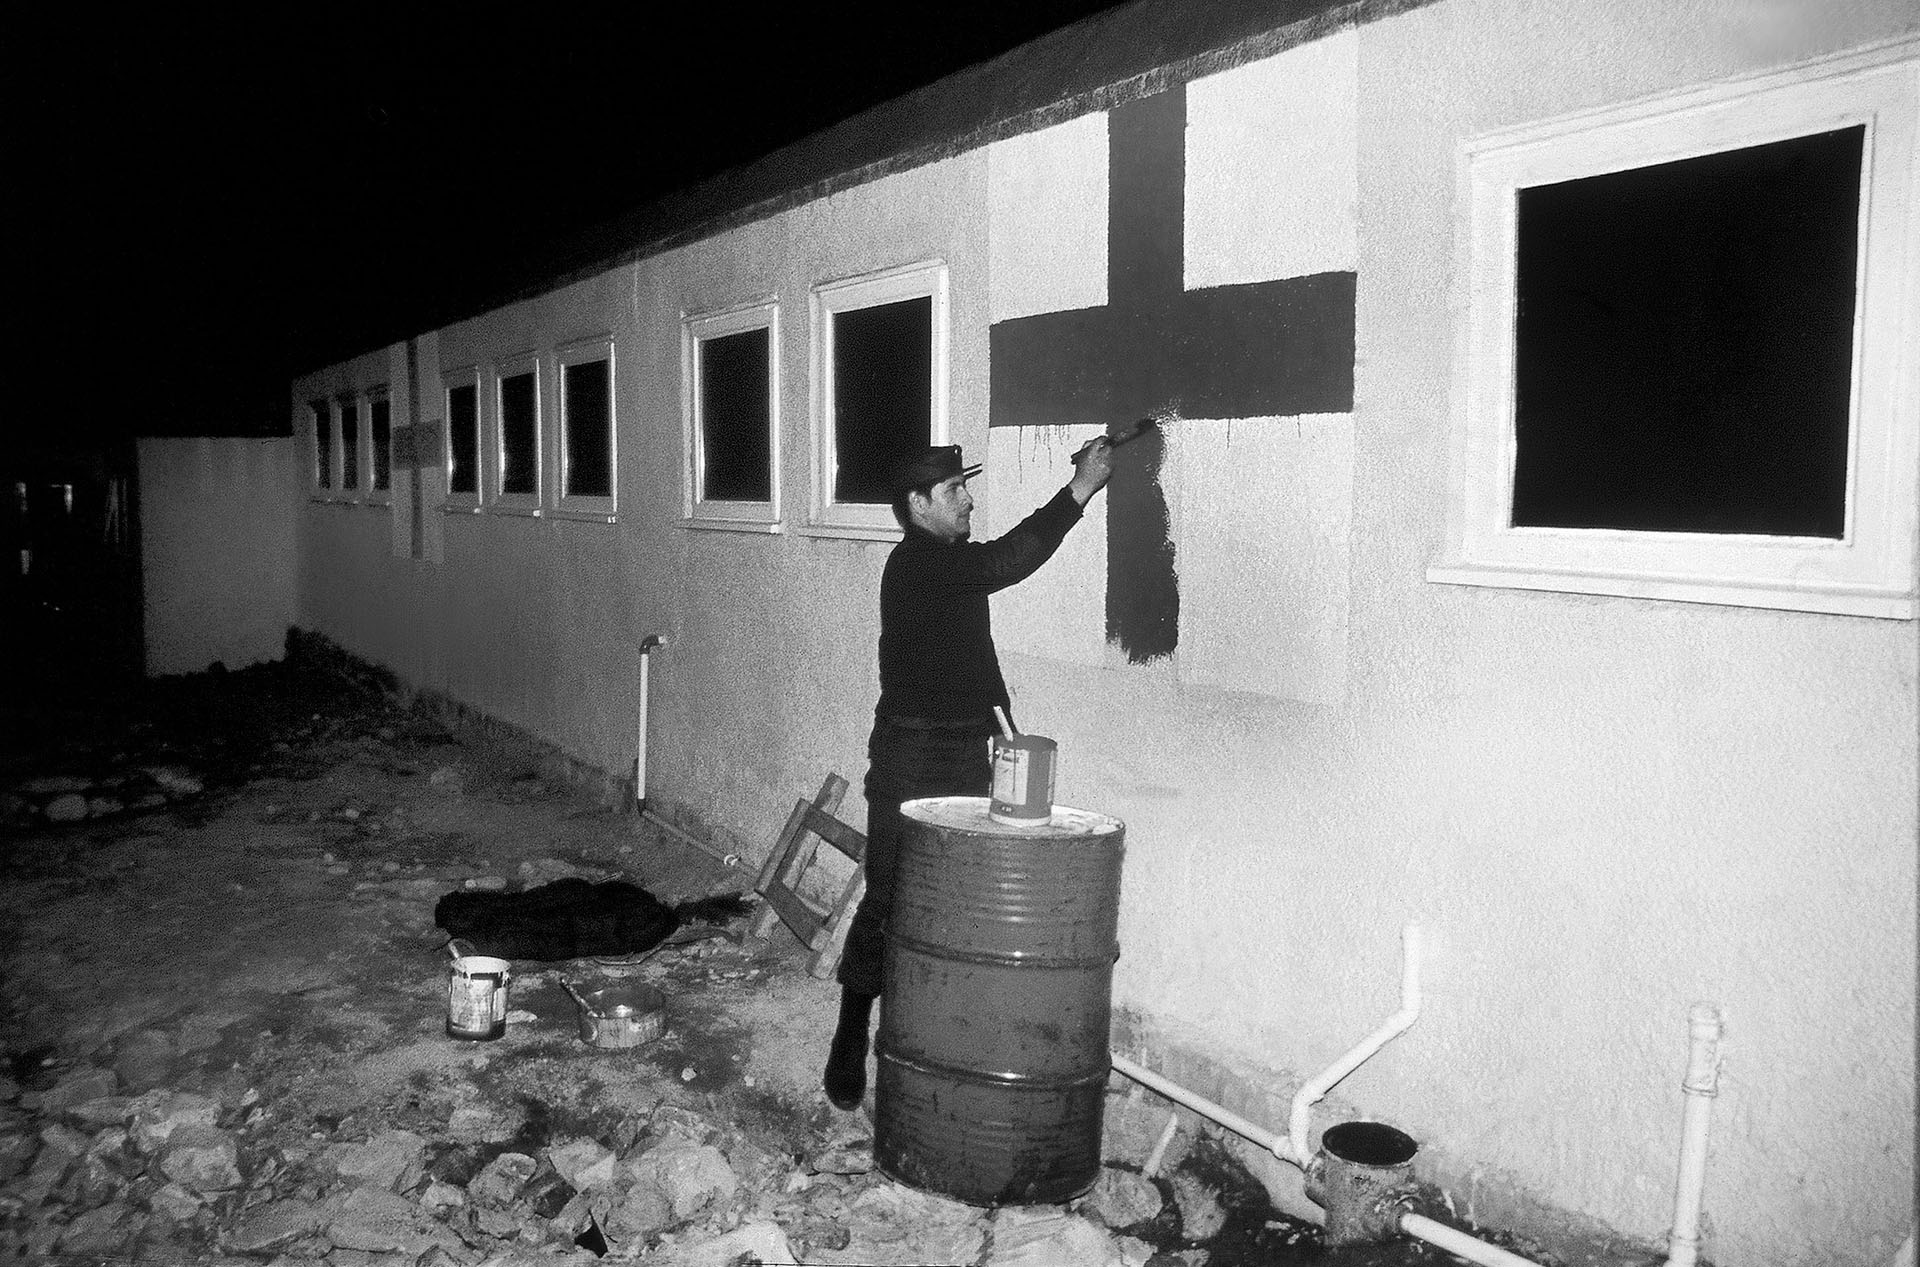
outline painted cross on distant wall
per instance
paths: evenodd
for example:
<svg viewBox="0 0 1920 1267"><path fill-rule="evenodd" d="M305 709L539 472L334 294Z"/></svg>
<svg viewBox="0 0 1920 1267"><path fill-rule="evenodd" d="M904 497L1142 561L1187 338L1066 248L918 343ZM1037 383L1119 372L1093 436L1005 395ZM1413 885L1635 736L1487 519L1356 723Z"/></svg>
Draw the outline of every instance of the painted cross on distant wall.
<svg viewBox="0 0 1920 1267"><path fill-rule="evenodd" d="M1108 300L1106 306L1014 318L991 325L991 427L1124 424L1173 404L1186 418L1233 419L1351 411L1353 390L1355 274L1348 271L1189 290L1184 287L1186 91L1179 85L1114 110L1109 117ZM1165 441L1151 432L1125 450L1109 488L1105 634L1136 664L1171 655L1178 644L1180 600L1166 503L1157 478Z"/></svg>

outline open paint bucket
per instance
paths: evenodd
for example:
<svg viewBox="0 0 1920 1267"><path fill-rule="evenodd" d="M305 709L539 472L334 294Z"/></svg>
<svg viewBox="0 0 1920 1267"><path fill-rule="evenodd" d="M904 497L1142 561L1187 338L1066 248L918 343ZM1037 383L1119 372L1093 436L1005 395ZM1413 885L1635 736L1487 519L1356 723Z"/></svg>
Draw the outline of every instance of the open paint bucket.
<svg viewBox="0 0 1920 1267"><path fill-rule="evenodd" d="M1052 738L1032 734L994 735L992 742L992 780L987 817L999 822L1015 825L1029 825L1046 822L1051 818L1055 781L1057 746Z"/></svg>
<svg viewBox="0 0 1920 1267"><path fill-rule="evenodd" d="M453 957L449 978L446 1032L451 1037L482 1041L498 1039L505 1034L510 961L495 957L458 953L455 947L462 943L449 944L449 952Z"/></svg>

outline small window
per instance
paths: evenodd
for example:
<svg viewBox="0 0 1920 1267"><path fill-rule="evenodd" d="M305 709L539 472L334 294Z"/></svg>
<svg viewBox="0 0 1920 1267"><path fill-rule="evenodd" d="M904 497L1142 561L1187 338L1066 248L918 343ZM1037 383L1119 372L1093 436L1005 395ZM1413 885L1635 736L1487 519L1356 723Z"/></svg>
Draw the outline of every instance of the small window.
<svg viewBox="0 0 1920 1267"><path fill-rule="evenodd" d="M1494 135L1468 144L1462 169L1468 221L1462 268L1468 327L1456 365L1455 514L1447 558L1427 573L1433 581L1909 618L1914 614L1914 526L1920 514L1920 422L1913 376L1900 362L1919 336L1911 296L1920 292L1919 220L1905 175L1913 169L1920 101L1911 48L1892 45L1783 72Z"/></svg>
<svg viewBox="0 0 1920 1267"><path fill-rule="evenodd" d="M495 504L501 509L538 511L541 486L541 444L537 360L525 356L499 366L495 374L495 440L497 456Z"/></svg>
<svg viewBox="0 0 1920 1267"><path fill-rule="evenodd" d="M360 487L361 454L360 407L358 398L342 398L339 403L338 417L340 450L340 489L351 494Z"/></svg>
<svg viewBox="0 0 1920 1267"><path fill-rule="evenodd" d="M613 347L610 339L600 338L561 348L556 357L559 368L559 511L599 517L611 516L615 507L615 467L616 433L613 403Z"/></svg>
<svg viewBox="0 0 1920 1267"><path fill-rule="evenodd" d="M934 264L818 287L813 294L815 375L821 386L817 405L813 527L863 536L894 536L899 532L889 508L888 473L902 456L926 444L947 442L947 279L944 265Z"/></svg>
<svg viewBox="0 0 1920 1267"><path fill-rule="evenodd" d="M312 428L314 465L313 469L315 488L325 491L332 489L334 481L333 465L334 451L332 411L330 401L318 399L309 402L310 423Z"/></svg>
<svg viewBox="0 0 1920 1267"><path fill-rule="evenodd" d="M777 342L777 308L769 302L686 320L684 350L686 383L685 432L687 458L685 513L693 524L752 531L770 531L778 526L778 397L774 353Z"/></svg>
<svg viewBox="0 0 1920 1267"><path fill-rule="evenodd" d="M478 504L480 492L481 438L477 373L470 368L447 375L444 381L448 441L446 451L448 504L469 508Z"/></svg>
<svg viewBox="0 0 1920 1267"><path fill-rule="evenodd" d="M370 447L369 488L375 495L390 495L392 486L392 435L390 398L383 388L378 393L371 396L368 403L368 422Z"/></svg>

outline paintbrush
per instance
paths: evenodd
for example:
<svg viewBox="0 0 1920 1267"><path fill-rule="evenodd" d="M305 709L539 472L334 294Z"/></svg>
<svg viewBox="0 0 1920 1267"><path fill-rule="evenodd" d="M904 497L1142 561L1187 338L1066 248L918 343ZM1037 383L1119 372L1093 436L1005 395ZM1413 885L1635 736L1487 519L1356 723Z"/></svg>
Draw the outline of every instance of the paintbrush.
<svg viewBox="0 0 1920 1267"><path fill-rule="evenodd" d="M1173 415L1163 413L1144 417L1109 432L1106 438L1114 449L1124 446L1161 424L1164 419ZM1096 441L1090 439L1072 454L1070 461L1075 463L1088 452Z"/></svg>

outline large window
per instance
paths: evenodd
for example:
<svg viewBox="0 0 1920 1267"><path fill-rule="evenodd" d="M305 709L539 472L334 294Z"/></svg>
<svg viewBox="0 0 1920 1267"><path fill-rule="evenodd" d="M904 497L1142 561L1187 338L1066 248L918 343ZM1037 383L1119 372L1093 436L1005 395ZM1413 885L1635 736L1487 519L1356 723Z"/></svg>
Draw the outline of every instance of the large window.
<svg viewBox="0 0 1920 1267"><path fill-rule="evenodd" d="M391 399L387 388L379 387L370 392L367 403L369 443L368 488L373 500L390 503L392 495L393 443L391 417Z"/></svg>
<svg viewBox="0 0 1920 1267"><path fill-rule="evenodd" d="M494 377L495 424L493 430L497 467L493 502L499 509L538 512L540 505L541 481L541 452L539 367L537 359L530 355L500 363Z"/></svg>
<svg viewBox="0 0 1920 1267"><path fill-rule="evenodd" d="M778 390L775 351L779 342L777 306L769 302L686 319L684 328L685 450L687 456L685 512L691 524L754 531L774 531L779 525Z"/></svg>
<svg viewBox="0 0 1920 1267"><path fill-rule="evenodd" d="M559 388L559 511L599 517L613 514L615 506L615 468L616 434L613 398L613 350L611 340L603 337L570 345L557 353Z"/></svg>
<svg viewBox="0 0 1920 1267"><path fill-rule="evenodd" d="M1428 572L1432 580L1911 618L1920 424L1916 424L1915 311L1920 258L1912 184L1920 75L1910 42L1768 76L1488 137L1467 147L1462 170L1468 218L1462 267L1470 307L1457 372L1451 555Z"/></svg>
<svg viewBox="0 0 1920 1267"><path fill-rule="evenodd" d="M357 492L360 488L361 455L360 400L353 395L339 399L337 415L340 456L340 491L350 494Z"/></svg>
<svg viewBox="0 0 1920 1267"><path fill-rule="evenodd" d="M324 399L316 399L309 402L308 409L313 441L313 475L315 488L322 492L330 491L334 484L334 458L335 450L331 402Z"/></svg>
<svg viewBox="0 0 1920 1267"><path fill-rule="evenodd" d="M446 474L447 480L447 504L450 508L471 509L478 506L481 493L481 434L478 374L471 367L450 372L443 380L445 414L447 422Z"/></svg>
<svg viewBox="0 0 1920 1267"><path fill-rule="evenodd" d="M814 434L813 527L855 535L888 536L898 532L889 507L888 473L901 456L925 444L947 442L947 283L945 266L932 263L814 288L812 300L815 397Z"/></svg>

